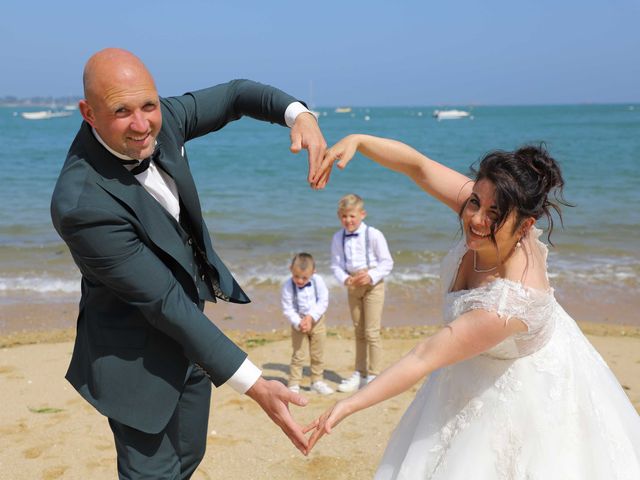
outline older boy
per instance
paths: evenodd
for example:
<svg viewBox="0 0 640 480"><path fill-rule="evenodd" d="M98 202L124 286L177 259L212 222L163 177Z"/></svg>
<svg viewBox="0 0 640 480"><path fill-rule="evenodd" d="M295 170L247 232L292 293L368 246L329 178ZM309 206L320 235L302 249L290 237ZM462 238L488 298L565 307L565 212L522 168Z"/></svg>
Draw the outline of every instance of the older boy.
<svg viewBox="0 0 640 480"><path fill-rule="evenodd" d="M328 306L328 290L324 281L316 272L314 259L309 253L300 253L294 256L290 266L291 278L282 285L281 301L284 314L291 323L291 334L293 351L290 364L289 389L295 393L299 393L307 347L310 353L311 377L311 390L322 395L328 395L335 392L323 381L324 367L324 346L326 338L326 328L324 315Z"/></svg>
<svg viewBox="0 0 640 480"><path fill-rule="evenodd" d="M338 203L338 217L344 227L334 234L331 247L331 268L337 280L348 288L348 302L355 331L356 347L355 370L352 376L342 381L337 389L342 392L352 392L374 379L381 371L381 350L380 331L385 292L383 279L392 271L393 263L384 235L378 230L365 224L366 213L362 198L354 194L347 194Z"/></svg>

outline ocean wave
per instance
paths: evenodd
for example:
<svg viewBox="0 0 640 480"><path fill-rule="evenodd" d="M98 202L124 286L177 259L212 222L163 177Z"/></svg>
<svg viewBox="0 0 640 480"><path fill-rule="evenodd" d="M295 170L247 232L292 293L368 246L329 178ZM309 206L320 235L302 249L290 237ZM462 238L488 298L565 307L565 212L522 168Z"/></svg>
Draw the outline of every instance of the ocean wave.
<svg viewBox="0 0 640 480"><path fill-rule="evenodd" d="M410 269L405 269L392 272L384 281L389 284L411 287L415 286L430 285L439 283L439 276L436 268L428 268L424 270ZM288 271L281 271L277 272L264 270L254 270L250 272L239 272L236 276L241 285L251 287L255 286L260 287L277 286L281 285L291 277ZM330 289L343 287L335 278L331 272L318 270L318 274L322 277L325 282Z"/></svg>
<svg viewBox="0 0 640 480"><path fill-rule="evenodd" d="M591 258L588 263L582 258L565 258L553 255L550 259L549 276L554 284L565 287L599 287L640 289L640 264L632 258ZM6 298L12 295L22 295L26 293L76 295L80 292L80 277L66 269L61 269L59 276L53 271L37 274L30 272L5 272L0 278L0 295ZM247 264L238 262L230 262L231 270L238 281L245 289L258 288L277 288L291 277L288 268L289 254L283 254L275 262L273 256L270 261ZM385 280L390 286L413 289L424 288L429 291L439 288L439 262L430 261L414 263L397 262L393 271ZM334 277L327 262L319 262L317 270L331 290L343 288ZM433 257L423 253L422 256Z"/></svg>
<svg viewBox="0 0 640 480"><path fill-rule="evenodd" d="M68 294L80 292L80 282L79 278L73 279L66 279L47 276L18 276L14 277L0 277L0 291L6 294L14 292L57 293L63 293Z"/></svg>

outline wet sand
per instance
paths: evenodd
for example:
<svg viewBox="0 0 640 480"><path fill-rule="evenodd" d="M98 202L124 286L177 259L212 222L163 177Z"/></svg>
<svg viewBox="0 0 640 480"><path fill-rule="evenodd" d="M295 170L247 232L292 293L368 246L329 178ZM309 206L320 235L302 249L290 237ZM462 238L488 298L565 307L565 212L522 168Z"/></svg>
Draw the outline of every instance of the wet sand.
<svg viewBox="0 0 640 480"><path fill-rule="evenodd" d="M625 289L614 289L595 293L591 290L560 290L556 292L556 298L578 323L601 323L609 325L631 325L640 328L640 317L634 313L640 310L640 297L628 294ZM223 329L265 331L289 327L281 313L279 288L274 286L246 289L253 302L245 305L229 304L222 302L215 304L207 303L205 311L209 318ZM62 329L75 327L78 299L68 297L49 302L29 302L0 303L0 335ZM421 287L401 287L390 284L387 288L383 324L390 327L432 325L440 325L442 304L439 293L429 291ZM351 326L346 300L346 292L342 289L330 289L330 303L327 315L328 326Z"/></svg>

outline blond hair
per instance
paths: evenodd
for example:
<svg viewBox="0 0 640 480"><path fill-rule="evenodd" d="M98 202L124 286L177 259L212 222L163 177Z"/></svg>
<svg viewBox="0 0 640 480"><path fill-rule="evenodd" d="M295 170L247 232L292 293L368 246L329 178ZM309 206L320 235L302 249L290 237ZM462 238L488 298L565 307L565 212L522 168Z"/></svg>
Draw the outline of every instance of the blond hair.
<svg viewBox="0 0 640 480"><path fill-rule="evenodd" d="M315 261L312 255L306 252L296 253L291 262L291 268L296 267L303 271L305 271L309 268L315 269Z"/></svg>
<svg viewBox="0 0 640 480"><path fill-rule="evenodd" d="M345 195L339 200L338 205L338 213L339 213L345 210L354 209L364 210L364 202L362 198L356 194L352 193Z"/></svg>

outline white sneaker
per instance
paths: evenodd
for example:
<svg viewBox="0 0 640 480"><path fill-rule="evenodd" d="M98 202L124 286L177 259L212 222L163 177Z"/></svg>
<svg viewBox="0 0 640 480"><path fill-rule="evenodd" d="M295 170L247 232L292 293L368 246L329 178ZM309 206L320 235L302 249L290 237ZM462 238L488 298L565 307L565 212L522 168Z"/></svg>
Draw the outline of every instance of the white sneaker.
<svg viewBox="0 0 640 480"><path fill-rule="evenodd" d="M300 386L298 385L291 385L287 388L294 393L298 394L300 391Z"/></svg>
<svg viewBox="0 0 640 480"><path fill-rule="evenodd" d="M352 374L352 376L347 379L343 380L338 387L338 391L347 393L356 391L360 388L362 381L359 371L357 371Z"/></svg>
<svg viewBox="0 0 640 480"><path fill-rule="evenodd" d="M368 384L372 382L376 377L376 375L368 375L366 378L366 384Z"/></svg>
<svg viewBox="0 0 640 480"><path fill-rule="evenodd" d="M319 394L324 395L329 395L334 393L334 390L330 387L323 381L320 380L315 382L311 385L311 390L314 391Z"/></svg>

